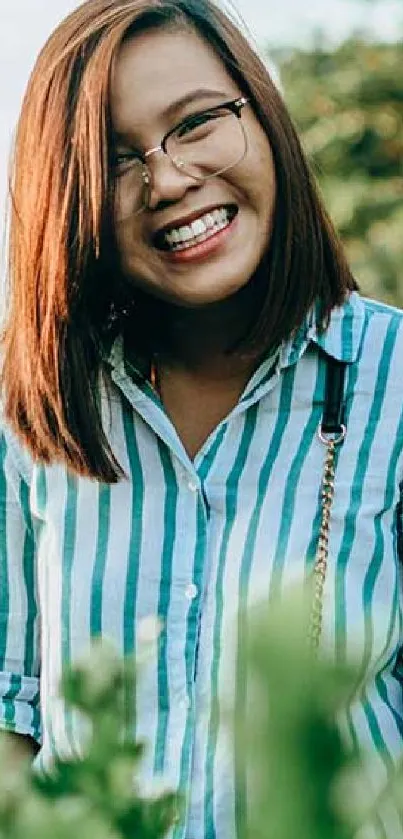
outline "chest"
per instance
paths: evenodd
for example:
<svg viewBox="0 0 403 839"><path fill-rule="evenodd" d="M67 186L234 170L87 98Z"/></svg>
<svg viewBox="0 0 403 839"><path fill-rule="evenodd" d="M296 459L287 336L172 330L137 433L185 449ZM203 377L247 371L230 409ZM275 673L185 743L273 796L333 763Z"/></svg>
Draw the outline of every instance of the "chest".
<svg viewBox="0 0 403 839"><path fill-rule="evenodd" d="M137 646L142 620L158 614L165 628L168 659L179 662L191 638L192 657L196 656L197 638L208 660L216 626L227 626L243 606L278 595L290 583L303 580L313 564L319 535L321 504L320 488L326 451L316 435L323 405L293 395L293 412L289 405L290 395L283 391L274 400L260 401L223 422L192 461L185 456L173 437L170 450L166 415L158 437L150 425L126 415L117 453L128 478L111 487L67 476L61 467L50 468L33 483L31 505L38 524L39 552L39 579L44 627L62 625L66 658L90 636L105 632L128 652ZM341 630L345 652L358 646L376 656L385 646L400 587L396 541L396 506L398 498L397 462L380 454L376 436L385 439L383 427L364 437L360 411L350 413L347 438L339 454L330 527L329 558L324 597L324 633L330 646L337 646L336 638Z"/></svg>

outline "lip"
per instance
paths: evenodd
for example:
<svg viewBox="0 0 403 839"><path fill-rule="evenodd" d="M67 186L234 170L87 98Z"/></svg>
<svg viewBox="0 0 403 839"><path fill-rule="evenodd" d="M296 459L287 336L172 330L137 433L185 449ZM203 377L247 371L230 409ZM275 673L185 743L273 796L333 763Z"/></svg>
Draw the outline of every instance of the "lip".
<svg viewBox="0 0 403 839"><path fill-rule="evenodd" d="M181 217L177 218L160 228L152 235L153 242L157 248L162 245L165 234L173 229L188 225L195 220L213 211L224 207L239 210L234 203L215 203L205 207L201 208Z"/></svg>
<svg viewBox="0 0 403 839"><path fill-rule="evenodd" d="M237 213L227 226L213 235L213 236L200 243L181 251L165 251L161 252L166 260L172 264L185 265L194 262L201 262L207 259L225 246L228 240L236 230L238 222L238 215Z"/></svg>

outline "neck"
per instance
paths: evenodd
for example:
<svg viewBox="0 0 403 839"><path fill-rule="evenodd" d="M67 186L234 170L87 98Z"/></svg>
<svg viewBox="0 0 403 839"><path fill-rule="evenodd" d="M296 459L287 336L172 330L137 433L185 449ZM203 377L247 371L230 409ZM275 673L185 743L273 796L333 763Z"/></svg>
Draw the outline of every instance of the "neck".
<svg viewBox="0 0 403 839"><path fill-rule="evenodd" d="M176 366L180 366L194 372L221 375L228 375L232 369L238 370L243 367L254 366L257 354L246 353L240 354L231 352L244 338L256 318L258 307L256 296L256 289L250 283L229 299L197 308L184 308L164 303L161 312L164 329L164 342L166 349L162 349L161 358Z"/></svg>

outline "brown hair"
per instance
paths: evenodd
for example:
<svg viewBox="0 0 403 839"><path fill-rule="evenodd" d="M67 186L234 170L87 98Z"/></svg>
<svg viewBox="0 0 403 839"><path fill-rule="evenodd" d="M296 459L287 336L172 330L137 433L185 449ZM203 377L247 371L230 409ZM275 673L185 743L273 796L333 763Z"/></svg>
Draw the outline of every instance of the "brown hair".
<svg viewBox="0 0 403 839"><path fill-rule="evenodd" d="M230 74L248 96L272 146L277 180L277 199L269 257L266 299L248 342L272 347L291 335L314 302L320 300L325 324L333 306L343 303L347 290L356 287L337 237L323 207L287 110L263 63L233 22L209 0L87 0L58 27L40 53L27 89L17 131L12 179L9 261L10 300L3 338L4 360L2 374L6 418L37 460L46 463L63 460L73 471L111 483L123 475L103 430L99 400L102 350L112 307L119 310L119 273L111 220L111 188L109 170L110 122L109 90L113 62L123 38L149 27L174 24L192 26L217 50Z"/></svg>

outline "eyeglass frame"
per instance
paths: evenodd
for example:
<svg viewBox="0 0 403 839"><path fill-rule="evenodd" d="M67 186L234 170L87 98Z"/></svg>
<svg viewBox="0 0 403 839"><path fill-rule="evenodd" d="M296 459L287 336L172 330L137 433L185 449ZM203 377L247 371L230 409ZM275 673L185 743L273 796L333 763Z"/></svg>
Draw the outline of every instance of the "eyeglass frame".
<svg viewBox="0 0 403 839"><path fill-rule="evenodd" d="M179 161L175 161L170 155L166 149L166 145L169 139L187 120L191 119L191 116L185 118L167 132L163 137L160 144L142 153L136 153L136 157L141 163L143 168L141 173L144 187L147 192L152 180L152 175L147 164L147 159L152 155L162 151L176 168L180 172L184 172L197 181L204 182L229 170L240 162L245 157L247 150L247 136L241 120L243 106L249 104L250 98L243 96L239 96L234 99L226 101L210 108L205 108L197 114L209 113L223 109L229 110L234 116L238 118L245 140L245 149L241 158L237 161L209 175L201 177L187 173L181 166ZM148 197L141 207L132 214L135 215L145 210L148 205Z"/></svg>

